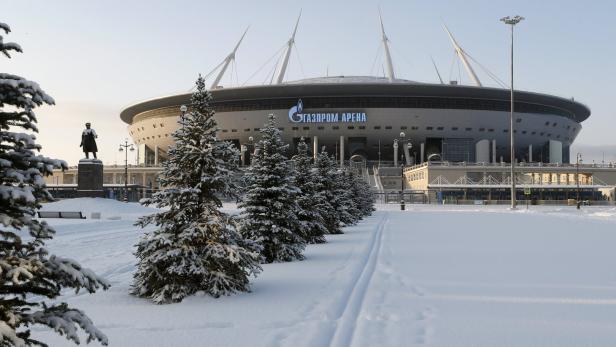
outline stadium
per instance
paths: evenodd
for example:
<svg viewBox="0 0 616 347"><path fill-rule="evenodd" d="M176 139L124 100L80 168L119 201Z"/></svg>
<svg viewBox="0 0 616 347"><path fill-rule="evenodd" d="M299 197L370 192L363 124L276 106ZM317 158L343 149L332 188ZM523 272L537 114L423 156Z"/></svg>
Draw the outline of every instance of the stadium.
<svg viewBox="0 0 616 347"><path fill-rule="evenodd" d="M458 84L456 80L445 84L437 71L441 84L424 83L397 78L389 51L389 43L381 20L381 33L387 71L386 76L329 76L284 82L285 75L299 22L299 18L269 85L223 88L220 83L244 36L240 40L232 51L209 75L217 74L210 88L217 121L220 127L219 138L233 142L243 151L242 159L246 162L268 114L276 115L284 140L291 145L290 155L301 137L310 142L313 152L324 149L335 156L342 164L350 159L368 162L396 162L401 159L407 165L422 163L430 159L453 162L478 162L489 163L510 162L509 136L510 108L510 89L483 86L473 68L470 57L458 44L449 30L445 28L457 56L475 85L471 86ZM522 162L569 163L569 148L582 128L581 123L590 116L590 108L573 100L550 95L523 91L515 91L515 160ZM189 104L190 92L147 100L125 108L120 115L139 150L138 163L142 165L156 165L165 160L168 147L172 144L171 134L178 128L181 105ZM396 141L401 141L399 154Z"/></svg>

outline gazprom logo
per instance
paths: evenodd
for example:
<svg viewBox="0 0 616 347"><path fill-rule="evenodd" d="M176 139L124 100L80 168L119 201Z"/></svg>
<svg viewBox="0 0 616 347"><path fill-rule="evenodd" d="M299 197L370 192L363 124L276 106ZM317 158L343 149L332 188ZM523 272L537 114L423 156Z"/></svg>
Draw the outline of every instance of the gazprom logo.
<svg viewBox="0 0 616 347"><path fill-rule="evenodd" d="M294 123L365 123L367 120L367 116L365 112L325 112L303 113L303 103L300 98L296 104L289 109L288 114L289 120Z"/></svg>
<svg viewBox="0 0 616 347"><path fill-rule="evenodd" d="M290 121L296 123L301 122L302 120L302 116L301 116L303 109L303 103L301 99L299 99L296 105L290 108L289 111L288 116Z"/></svg>

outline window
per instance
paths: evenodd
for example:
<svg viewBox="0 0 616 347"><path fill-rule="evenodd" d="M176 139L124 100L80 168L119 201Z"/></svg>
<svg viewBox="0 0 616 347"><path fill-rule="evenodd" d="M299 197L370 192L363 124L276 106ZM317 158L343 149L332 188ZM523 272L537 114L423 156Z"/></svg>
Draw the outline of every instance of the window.
<svg viewBox="0 0 616 347"><path fill-rule="evenodd" d="M359 126L358 128L361 130L365 130L366 128L366 126Z"/></svg>
<svg viewBox="0 0 616 347"><path fill-rule="evenodd" d="M481 132L484 132L485 130L485 128L479 128L480 133Z"/></svg>
<svg viewBox="0 0 616 347"><path fill-rule="evenodd" d="M552 127L556 127L557 125L557 124L555 121L552 125L554 126Z"/></svg>
<svg viewBox="0 0 616 347"><path fill-rule="evenodd" d="M292 127L292 130L295 131L299 130L299 127Z"/></svg>
<svg viewBox="0 0 616 347"><path fill-rule="evenodd" d="M160 126L161 128L165 126L164 125L163 123L160 123Z"/></svg>
<svg viewBox="0 0 616 347"><path fill-rule="evenodd" d="M472 128L468 127L464 129L466 130L464 131L472 131Z"/></svg>
<svg viewBox="0 0 616 347"><path fill-rule="evenodd" d="M535 135L536 133L536 131L532 131L531 134L531 135Z"/></svg>
<svg viewBox="0 0 616 347"><path fill-rule="evenodd" d="M245 132L249 132L250 130L250 128L248 128L244 129Z"/></svg>
<svg viewBox="0 0 616 347"><path fill-rule="evenodd" d="M381 126L374 126L375 131L376 130L380 130L381 128Z"/></svg>
<svg viewBox="0 0 616 347"><path fill-rule="evenodd" d="M507 129L503 129L503 133L507 133L510 131Z"/></svg>
<svg viewBox="0 0 616 347"><path fill-rule="evenodd" d="M156 124L152 124L154 129L155 127L156 129Z"/></svg>
<svg viewBox="0 0 616 347"><path fill-rule="evenodd" d="M540 136L544 136L545 132L541 132L540 135Z"/></svg>
<svg viewBox="0 0 616 347"><path fill-rule="evenodd" d="M317 130L318 129L319 130L323 130L326 128L323 126L318 126Z"/></svg>
<svg viewBox="0 0 616 347"><path fill-rule="evenodd" d="M413 126L412 125L411 130L417 130L420 128L417 126Z"/></svg>
<svg viewBox="0 0 616 347"><path fill-rule="evenodd" d="M561 136L562 135L557 135L556 139L557 138L558 140Z"/></svg>
<svg viewBox="0 0 616 347"><path fill-rule="evenodd" d="M304 125L303 130L310 130L310 127L306 126L305 127ZM282 130L284 129L283 127Z"/></svg>
<svg viewBox="0 0 616 347"><path fill-rule="evenodd" d="M237 129L232 129L231 132L235 133L236 131L237 133Z"/></svg>
<svg viewBox="0 0 616 347"><path fill-rule="evenodd" d="M444 127L440 126L441 127L437 127L437 130L441 131L444 130Z"/></svg>
<svg viewBox="0 0 616 347"><path fill-rule="evenodd" d="M260 131L260 128L254 128L254 131Z"/></svg>
<svg viewBox="0 0 616 347"><path fill-rule="evenodd" d="M283 131L284 131L284 128L283 127L279 127L278 130Z"/></svg>
<svg viewBox="0 0 616 347"><path fill-rule="evenodd" d="M452 127L451 130L456 131L458 130L458 127Z"/></svg>
<svg viewBox="0 0 616 347"><path fill-rule="evenodd" d="M168 137L168 133L167 134L166 132L165 137Z"/></svg>
<svg viewBox="0 0 616 347"><path fill-rule="evenodd" d="M222 131L223 133L227 133L229 131L227 129L223 129Z"/></svg>
<svg viewBox="0 0 616 347"><path fill-rule="evenodd" d="M432 126L428 126L427 128L426 126L426 130L433 130L433 127Z"/></svg>
<svg viewBox="0 0 616 347"><path fill-rule="evenodd" d="M521 132L523 133L521 134L525 134L528 132L525 130Z"/></svg>
<svg viewBox="0 0 616 347"><path fill-rule="evenodd" d="M549 126L550 122L548 121L546 121L545 124L545 126Z"/></svg>
<svg viewBox="0 0 616 347"><path fill-rule="evenodd" d="M494 132L494 129L493 128L489 128L488 131L489 132Z"/></svg>
<svg viewBox="0 0 616 347"><path fill-rule="evenodd" d="M350 126L346 127L350 130L352 130L356 128L353 126Z"/></svg>
<svg viewBox="0 0 616 347"><path fill-rule="evenodd" d="M332 129L335 130L339 130L339 126L333 126Z"/></svg>
<svg viewBox="0 0 616 347"><path fill-rule="evenodd" d="M392 129L392 126L387 126L384 128L388 130Z"/></svg>
<svg viewBox="0 0 616 347"><path fill-rule="evenodd" d="M400 129L402 130L406 130L407 128L407 126L401 126Z"/></svg>
<svg viewBox="0 0 616 347"><path fill-rule="evenodd" d="M516 121L516 123L521 123L522 119L521 118L517 118Z"/></svg>

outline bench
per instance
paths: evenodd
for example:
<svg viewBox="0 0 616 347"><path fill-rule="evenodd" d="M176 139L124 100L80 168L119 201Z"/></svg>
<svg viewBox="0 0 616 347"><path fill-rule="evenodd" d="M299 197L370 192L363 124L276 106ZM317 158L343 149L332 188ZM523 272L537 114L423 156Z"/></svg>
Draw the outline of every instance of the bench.
<svg viewBox="0 0 616 347"><path fill-rule="evenodd" d="M81 219L86 219L86 217L80 212L70 212L48 211L38 211L37 213L39 218L60 218Z"/></svg>

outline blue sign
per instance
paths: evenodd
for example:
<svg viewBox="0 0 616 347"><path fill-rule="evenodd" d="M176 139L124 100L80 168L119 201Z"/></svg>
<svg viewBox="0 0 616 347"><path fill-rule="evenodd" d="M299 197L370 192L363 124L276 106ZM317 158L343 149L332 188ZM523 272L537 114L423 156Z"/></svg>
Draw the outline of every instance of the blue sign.
<svg viewBox="0 0 616 347"><path fill-rule="evenodd" d="M299 98L297 105L292 106L289 110L288 115L290 121L294 123L365 123L367 120L367 116L365 112L326 112L304 113L303 101Z"/></svg>

